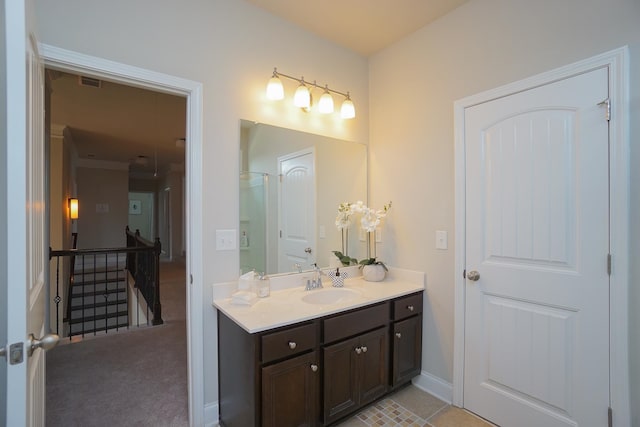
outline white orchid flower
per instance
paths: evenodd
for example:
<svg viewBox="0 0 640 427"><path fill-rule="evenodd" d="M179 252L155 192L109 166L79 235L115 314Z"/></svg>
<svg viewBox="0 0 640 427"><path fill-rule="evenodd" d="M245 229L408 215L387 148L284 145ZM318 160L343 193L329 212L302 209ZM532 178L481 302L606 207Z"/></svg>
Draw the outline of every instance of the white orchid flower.
<svg viewBox="0 0 640 427"><path fill-rule="evenodd" d="M367 232L374 232L380 223L380 219L378 216L376 211L365 207L362 213L361 224L362 228Z"/></svg>
<svg viewBox="0 0 640 427"><path fill-rule="evenodd" d="M362 201L357 201L357 202L351 205L350 208L353 213L363 213L367 208Z"/></svg>

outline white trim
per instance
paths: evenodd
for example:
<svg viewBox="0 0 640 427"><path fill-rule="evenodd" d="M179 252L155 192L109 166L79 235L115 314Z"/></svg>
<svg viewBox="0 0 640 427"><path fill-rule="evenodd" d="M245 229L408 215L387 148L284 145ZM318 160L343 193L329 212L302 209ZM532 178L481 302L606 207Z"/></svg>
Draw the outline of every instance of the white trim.
<svg viewBox="0 0 640 427"><path fill-rule="evenodd" d="M204 425L204 408L203 311L202 297L203 293L202 240L202 168L203 109L202 90L202 83L181 78L67 50L41 43L40 50L45 65L49 68L78 73L133 86L187 97L187 101L186 188L187 270L186 275L188 284L193 277L191 285L187 287L187 333L189 418L191 427Z"/></svg>
<svg viewBox="0 0 640 427"><path fill-rule="evenodd" d="M625 46L564 67L459 100L454 103L455 166L456 236L455 271L455 316L453 405L463 407L465 293L462 273L465 267L465 171L464 148L464 109L472 106L603 67L609 67L609 85L612 114L610 125L610 244L614 262L610 286L610 405L613 410L615 425L625 426L630 425L628 338L629 238L629 219L630 175L629 156L630 146L628 126L629 92L629 52Z"/></svg>
<svg viewBox="0 0 640 427"><path fill-rule="evenodd" d="M446 381L423 370L420 375L416 377L412 381L413 385L422 390L434 396L448 404L452 404L453 392L453 385Z"/></svg>
<svg viewBox="0 0 640 427"><path fill-rule="evenodd" d="M219 425L219 405L218 401L214 401L216 402L209 403L205 406L204 411L204 427L215 427Z"/></svg>

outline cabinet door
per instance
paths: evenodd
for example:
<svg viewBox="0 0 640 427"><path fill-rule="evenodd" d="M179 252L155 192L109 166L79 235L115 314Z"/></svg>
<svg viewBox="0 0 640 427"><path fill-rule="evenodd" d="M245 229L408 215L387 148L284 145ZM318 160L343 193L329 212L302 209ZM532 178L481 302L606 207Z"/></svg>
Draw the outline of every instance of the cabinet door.
<svg viewBox="0 0 640 427"><path fill-rule="evenodd" d="M393 332L392 337L393 341L392 368L392 386L395 387L407 382L420 373L421 367L422 333L422 316L415 316L408 319L398 322L393 325Z"/></svg>
<svg viewBox="0 0 640 427"><path fill-rule="evenodd" d="M356 368L357 357L356 348L359 348L359 340L357 337L323 348L323 361L324 371L323 375L324 393L324 423L328 424L336 420L349 413L357 407L358 403L358 393L356 381Z"/></svg>
<svg viewBox="0 0 640 427"><path fill-rule="evenodd" d="M319 416L319 377L320 373L317 352L313 352L296 357L262 368L262 427L313 427L318 424Z"/></svg>
<svg viewBox="0 0 640 427"><path fill-rule="evenodd" d="M363 406L373 401L386 393L388 385L388 328L385 327L363 335L359 338L360 346L360 352L357 357L359 366L358 365L359 405Z"/></svg>

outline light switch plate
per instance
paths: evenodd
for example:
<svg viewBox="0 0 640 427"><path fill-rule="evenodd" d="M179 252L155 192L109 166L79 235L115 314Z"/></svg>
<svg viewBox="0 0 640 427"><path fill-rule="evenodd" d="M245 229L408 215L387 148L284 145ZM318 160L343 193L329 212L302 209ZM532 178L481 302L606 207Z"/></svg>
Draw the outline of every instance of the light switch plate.
<svg viewBox="0 0 640 427"><path fill-rule="evenodd" d="M230 229L228 230L216 230L216 250L220 251L225 250L235 250L237 246L237 233L235 229Z"/></svg>
<svg viewBox="0 0 640 427"><path fill-rule="evenodd" d="M436 249L445 249L445 251L448 247L448 240L447 233L448 232L439 230L437 231L436 232Z"/></svg>

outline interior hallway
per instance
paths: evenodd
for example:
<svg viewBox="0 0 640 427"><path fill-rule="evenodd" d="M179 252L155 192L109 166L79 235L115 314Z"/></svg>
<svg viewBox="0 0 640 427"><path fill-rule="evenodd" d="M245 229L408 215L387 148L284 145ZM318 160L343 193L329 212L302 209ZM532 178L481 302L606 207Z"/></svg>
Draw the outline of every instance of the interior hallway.
<svg viewBox="0 0 640 427"><path fill-rule="evenodd" d="M163 325L129 330L96 337L91 336L78 343L70 344L68 339L47 353L46 380L46 425L50 427L133 426L164 426L179 427L188 426L187 363L185 273L184 262L161 263L161 296Z"/></svg>

